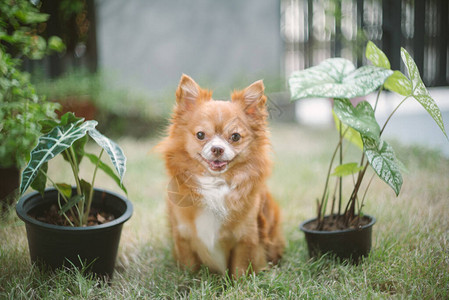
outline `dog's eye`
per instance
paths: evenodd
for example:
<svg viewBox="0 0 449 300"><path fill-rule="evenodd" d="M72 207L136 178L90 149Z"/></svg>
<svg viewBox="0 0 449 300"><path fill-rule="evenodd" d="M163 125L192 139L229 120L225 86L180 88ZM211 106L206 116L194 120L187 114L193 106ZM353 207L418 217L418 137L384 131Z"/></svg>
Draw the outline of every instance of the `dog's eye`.
<svg viewBox="0 0 449 300"><path fill-rule="evenodd" d="M236 142L240 140L241 136L239 133L233 133L231 136L231 140L234 142Z"/></svg>
<svg viewBox="0 0 449 300"><path fill-rule="evenodd" d="M196 133L196 137L200 140L203 140L205 137L205 133L201 131L200 131Z"/></svg>

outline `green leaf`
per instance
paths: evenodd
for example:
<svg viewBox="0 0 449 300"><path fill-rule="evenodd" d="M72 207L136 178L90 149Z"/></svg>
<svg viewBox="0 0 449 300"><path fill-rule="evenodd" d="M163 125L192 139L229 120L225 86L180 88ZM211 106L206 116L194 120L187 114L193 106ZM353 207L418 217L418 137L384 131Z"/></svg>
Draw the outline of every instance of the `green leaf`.
<svg viewBox="0 0 449 300"><path fill-rule="evenodd" d="M402 59L408 70L408 73L412 83L413 91L413 96L427 111L435 121L442 131L444 135L448 138L446 133L442 116L441 112L439 108L436 103L430 95L425 86L420 76L419 71L413 59L407 51L403 48L401 48L401 55Z"/></svg>
<svg viewBox="0 0 449 300"><path fill-rule="evenodd" d="M82 179L81 178L80 182L82 193L85 195L89 195L90 191L91 191L92 187L90 183Z"/></svg>
<svg viewBox="0 0 449 300"><path fill-rule="evenodd" d="M56 36L51 36L48 41L48 45L49 49L57 52L61 52L65 50L65 45L60 37Z"/></svg>
<svg viewBox="0 0 449 300"><path fill-rule="evenodd" d="M62 183L57 183L55 184L58 191L60 193L67 199L70 199L72 195L72 186L68 184Z"/></svg>
<svg viewBox="0 0 449 300"><path fill-rule="evenodd" d="M84 201L85 197L84 195L76 195L72 197L71 197L68 202L63 205L58 213L60 214L58 215L62 215L77 204L81 201Z"/></svg>
<svg viewBox="0 0 449 300"><path fill-rule="evenodd" d="M73 124L77 125L83 122L85 118L77 117L73 114L75 113L69 112L68 112L61 116L60 121L60 125L64 126L69 124Z"/></svg>
<svg viewBox="0 0 449 300"><path fill-rule="evenodd" d="M292 101L297 99L318 97L323 98L351 98L364 96L372 92L382 85L385 81L393 72L390 70L374 66L364 66L356 70L354 66L349 60L341 58L331 58L324 61L318 65L301 71L294 72L289 79L289 83Z"/></svg>
<svg viewBox="0 0 449 300"><path fill-rule="evenodd" d="M381 67L386 69L390 69L391 68L390 63L387 57L384 53L384 52L379 49L372 41L369 41L366 48L366 54L365 52L366 57L374 66Z"/></svg>
<svg viewBox="0 0 449 300"><path fill-rule="evenodd" d="M343 177L354 174L358 172L364 168L360 166L359 167L358 163L352 162L354 163L348 163L337 166L332 174L331 173L332 176Z"/></svg>
<svg viewBox="0 0 449 300"><path fill-rule="evenodd" d="M28 10L20 10L20 9L15 12L15 17L16 17L22 22L25 24L29 24L40 23L47 21L50 16L49 14L46 14L32 11Z"/></svg>
<svg viewBox="0 0 449 300"><path fill-rule="evenodd" d="M335 113L340 120L345 124L349 126L358 132L363 136L366 136L374 140L378 140L380 135L380 128L376 120L374 115L374 111L371 105L366 101L361 101L355 108L352 104L348 99L335 99L334 104L334 109Z"/></svg>
<svg viewBox="0 0 449 300"><path fill-rule="evenodd" d="M368 138L362 137L364 144L364 151L369 162L371 166L379 177L384 181L395 191L396 195L398 195L400 191L403 181L395 154L391 146L386 142L382 140L376 141Z"/></svg>
<svg viewBox="0 0 449 300"><path fill-rule="evenodd" d="M94 154L85 153L85 155L95 166L98 163L99 168L112 178L123 191L127 194L127 190L122 183L120 179L114 172L110 167L103 162Z"/></svg>
<svg viewBox="0 0 449 300"><path fill-rule="evenodd" d="M410 80L402 73L399 71L394 71L394 72L386 81L384 87L389 90L397 93L404 96L408 96L412 94L412 84Z"/></svg>
<svg viewBox="0 0 449 300"><path fill-rule="evenodd" d="M337 131L339 132L340 130L340 123L342 128L341 130L343 134L344 133L345 133L343 137L356 146L361 150L363 150L363 142L361 138L360 133L356 131L352 128L343 123L342 124L336 115L334 109L332 112Z"/></svg>
<svg viewBox="0 0 449 300"><path fill-rule="evenodd" d="M88 131L91 138L95 140L95 142L107 152L120 178L120 182L122 182L124 174L126 170L126 157L123 151L119 146L119 145L100 133L99 131L93 128Z"/></svg>
<svg viewBox="0 0 449 300"><path fill-rule="evenodd" d="M40 137L38 141L38 145L31 151L31 157L29 162L23 171L22 174L20 189L20 194L23 194L35 179L42 165L71 146L75 141L85 136L87 131L94 129L98 122L91 120L93 121L87 121L78 126L76 123L71 123L65 126L59 126L55 128L47 134Z"/></svg>
<svg viewBox="0 0 449 300"><path fill-rule="evenodd" d="M31 185L32 188L37 191L43 196L44 196L45 186L46 188L47 174L48 168L48 164L47 162L42 165L42 166L35 179Z"/></svg>
<svg viewBox="0 0 449 300"><path fill-rule="evenodd" d="M59 124L56 120L50 119L46 120L40 120L39 123L41 127L41 132L42 134L46 134L48 133L56 127L60 125Z"/></svg>

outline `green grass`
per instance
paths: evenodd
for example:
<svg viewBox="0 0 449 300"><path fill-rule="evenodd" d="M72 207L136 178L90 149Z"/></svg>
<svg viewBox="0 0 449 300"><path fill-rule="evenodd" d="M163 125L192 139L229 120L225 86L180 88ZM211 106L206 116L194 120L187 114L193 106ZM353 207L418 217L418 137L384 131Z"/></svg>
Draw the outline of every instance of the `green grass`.
<svg viewBox="0 0 449 300"><path fill-rule="evenodd" d="M24 225L13 212L0 222L0 298L13 299L94 299L185 298L276 299L292 298L353 299L388 298L449 299L449 182L448 177L449 161L436 152L414 147L410 148L400 147L396 150L409 171L404 174L404 183L400 196L396 198L392 190L380 180L374 180L368 196L365 212L376 216L377 220L373 234L373 248L371 254L358 265L338 262L330 257L313 260L309 259L303 234L298 229L299 223L314 216L316 198L320 196L324 181L324 171L336 140L331 131L304 128L294 125L274 125L272 131L274 170L269 182L272 192L281 205L283 214L283 229L288 241L282 264L255 276L250 276L233 281L226 277L208 273L206 268L194 274L178 269L171 255L171 247L165 215L165 187L168 182L161 159L151 151L158 139L144 140L123 139L119 141L128 157L128 167L125 182L135 209L133 217L125 224L113 281L108 285L83 275L79 271L63 270L50 274L42 273L30 264ZM98 180L100 186L120 191L106 176L100 176ZM59 161L49 167L54 177L61 171L59 166L65 162ZM61 172L62 177L70 177L70 172Z"/></svg>

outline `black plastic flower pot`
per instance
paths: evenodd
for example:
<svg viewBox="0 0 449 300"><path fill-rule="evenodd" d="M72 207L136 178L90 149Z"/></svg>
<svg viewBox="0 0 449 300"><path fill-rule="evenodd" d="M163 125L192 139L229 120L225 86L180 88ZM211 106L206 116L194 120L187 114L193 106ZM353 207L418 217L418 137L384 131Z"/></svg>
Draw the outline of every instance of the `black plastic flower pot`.
<svg viewBox="0 0 449 300"><path fill-rule="evenodd" d="M332 231L322 231L310 229L307 225L315 221L317 219L311 219L304 222L300 225L300 230L305 233L306 240L310 257L318 257L324 254L331 254L343 260L349 260L357 263L362 257L366 257L369 253L371 249L372 239L372 228L376 221L374 217L366 215L364 217L369 219L368 224L355 228Z"/></svg>
<svg viewBox="0 0 449 300"><path fill-rule="evenodd" d="M132 215L133 209L131 202L122 196L105 190L95 189L92 203L93 207L100 208L114 215L115 219L111 222L99 225L84 227L74 227L53 225L42 222L30 216L29 213L46 206L48 207L57 202L58 192L54 189L47 189L43 197L38 193L27 194L21 198L16 206L16 211L19 217L25 222L31 261L45 270L49 269L54 270L64 266L69 267L74 266L92 273L100 277L112 278L123 225Z"/></svg>

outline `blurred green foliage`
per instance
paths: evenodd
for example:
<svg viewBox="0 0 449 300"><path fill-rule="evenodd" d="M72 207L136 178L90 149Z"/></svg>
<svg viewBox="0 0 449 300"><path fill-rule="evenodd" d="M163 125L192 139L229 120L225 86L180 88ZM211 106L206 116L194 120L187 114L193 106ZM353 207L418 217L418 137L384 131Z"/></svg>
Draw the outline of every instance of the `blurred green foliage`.
<svg viewBox="0 0 449 300"><path fill-rule="evenodd" d="M0 2L0 134L0 167L4 168L14 166L21 168L28 160L30 151L36 143L41 130L37 122L42 119L54 117L54 109L56 105L52 103L48 103L38 96L33 86L30 82L30 75L20 70L21 60L24 56L30 59L39 59L54 50L59 51L64 50L64 45L58 37L50 37L47 42L40 34L40 24L48 19L48 15L40 13L38 8L27 0L9 0Z"/></svg>

